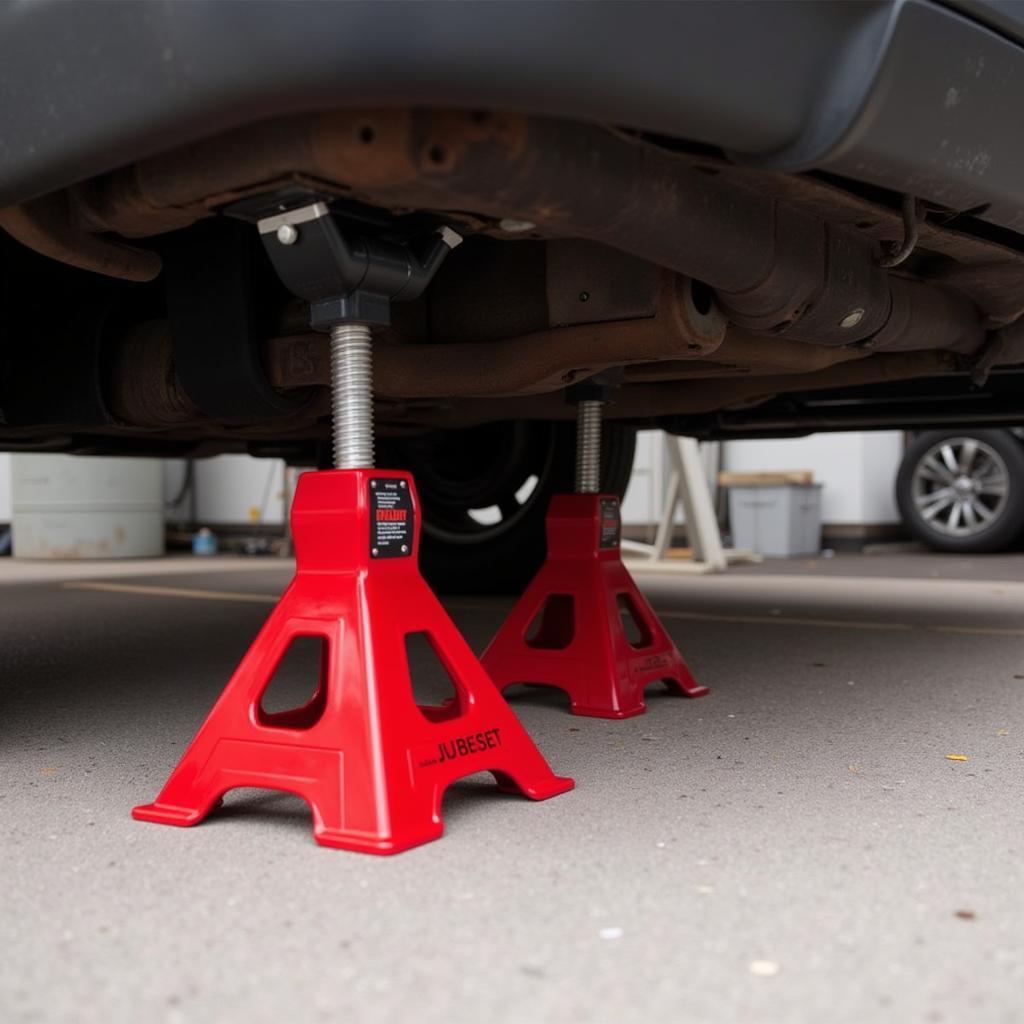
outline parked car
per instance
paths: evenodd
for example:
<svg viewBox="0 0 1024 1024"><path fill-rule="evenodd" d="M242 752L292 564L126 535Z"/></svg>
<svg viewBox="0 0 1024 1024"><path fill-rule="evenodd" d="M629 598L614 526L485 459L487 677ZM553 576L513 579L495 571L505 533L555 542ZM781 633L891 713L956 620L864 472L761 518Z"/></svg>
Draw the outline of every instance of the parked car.
<svg viewBox="0 0 1024 1024"><path fill-rule="evenodd" d="M937 551L976 553L1002 551L1024 536L1024 430L953 430L923 432L911 442L902 460L896 481L896 498L905 525L916 538Z"/></svg>
<svg viewBox="0 0 1024 1024"><path fill-rule="evenodd" d="M637 426L708 438L775 436L864 427L987 428L1024 422L1024 11L996 0L875 3L550 3L48 2L0 4L0 447L10 450L197 456L234 451L285 458L294 465L325 464L330 432L328 341L274 271L256 223L323 205L360 252L449 230L463 238L421 297L399 308L375 345L375 411L381 461L417 471L424 513L423 569L436 585L465 589L515 589L533 574L544 554L543 511L549 494L572 486L572 417L565 386L622 368L622 386L607 413L604 488L624 487ZM942 543L962 544L971 514L989 543L1004 542L1019 502L1008 490L1005 514L979 492L942 536L938 509L921 528ZM989 445L1011 473L1011 448Z"/></svg>

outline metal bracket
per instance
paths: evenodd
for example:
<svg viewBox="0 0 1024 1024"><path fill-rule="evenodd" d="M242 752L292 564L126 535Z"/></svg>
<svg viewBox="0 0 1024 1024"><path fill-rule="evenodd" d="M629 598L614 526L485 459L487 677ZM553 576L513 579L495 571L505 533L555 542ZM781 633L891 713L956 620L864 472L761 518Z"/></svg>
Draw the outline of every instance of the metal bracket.
<svg viewBox="0 0 1024 1024"><path fill-rule="evenodd" d="M919 224L924 212L923 204L912 195L906 194L903 199L901 206L903 220L904 236L902 243L898 244L893 243L888 248L876 261L879 266L887 269L897 267L907 260L912 254L917 245L919 236Z"/></svg>
<svg viewBox="0 0 1024 1024"><path fill-rule="evenodd" d="M583 402L595 401L604 404L614 404L621 383L624 375L622 367L613 367L600 372L585 380L570 386L566 389L566 398L570 405L578 405Z"/></svg>
<svg viewBox="0 0 1024 1024"><path fill-rule="evenodd" d="M463 239L447 226L417 243L398 243L367 235L341 225L326 203L320 201L298 208L276 213L257 220L257 229L278 275L291 292L310 302L310 324L315 330L328 331L336 323L355 323L384 326L390 322L390 303L414 299L422 293L449 252Z"/></svg>

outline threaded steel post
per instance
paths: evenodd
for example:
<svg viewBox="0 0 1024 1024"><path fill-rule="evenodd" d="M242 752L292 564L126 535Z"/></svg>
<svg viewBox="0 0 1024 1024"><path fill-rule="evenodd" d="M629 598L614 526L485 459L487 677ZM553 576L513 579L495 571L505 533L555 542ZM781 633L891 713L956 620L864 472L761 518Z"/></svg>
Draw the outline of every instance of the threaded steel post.
<svg viewBox="0 0 1024 1024"><path fill-rule="evenodd" d="M600 489L601 435L601 402L594 400L580 401L577 407L576 493L597 493Z"/></svg>
<svg viewBox="0 0 1024 1024"><path fill-rule="evenodd" d="M331 397L334 466L338 469L372 468L374 460L374 445L371 330L367 325L341 323L332 326L330 334Z"/></svg>

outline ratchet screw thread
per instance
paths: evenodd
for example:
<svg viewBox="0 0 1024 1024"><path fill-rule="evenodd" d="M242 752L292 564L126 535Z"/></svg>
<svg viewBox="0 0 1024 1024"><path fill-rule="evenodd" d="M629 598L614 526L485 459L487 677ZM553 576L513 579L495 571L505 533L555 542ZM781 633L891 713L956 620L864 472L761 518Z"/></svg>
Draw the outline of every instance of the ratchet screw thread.
<svg viewBox="0 0 1024 1024"><path fill-rule="evenodd" d="M575 491L580 494L597 493L600 489L601 435L601 402L596 400L580 401L577 407L577 438Z"/></svg>
<svg viewBox="0 0 1024 1024"><path fill-rule="evenodd" d="M336 469L372 468L374 461L374 441L372 379L372 341L370 328L364 324L338 323L330 328L331 399L334 465Z"/></svg>

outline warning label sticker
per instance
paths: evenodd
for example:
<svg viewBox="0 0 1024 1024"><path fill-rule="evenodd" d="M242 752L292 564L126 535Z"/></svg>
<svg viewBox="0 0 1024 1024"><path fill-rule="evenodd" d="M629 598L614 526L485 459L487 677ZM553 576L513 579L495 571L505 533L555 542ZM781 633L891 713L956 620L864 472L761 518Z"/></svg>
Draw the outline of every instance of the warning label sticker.
<svg viewBox="0 0 1024 1024"><path fill-rule="evenodd" d="M599 544L600 548L614 548L620 546L621 523L619 501L614 498L601 498L600 503L600 537Z"/></svg>
<svg viewBox="0 0 1024 1024"><path fill-rule="evenodd" d="M370 553L372 558L385 558L404 557L412 553L412 541L414 530L414 511L411 493L405 480L386 478L377 478L369 480L370 508L371 512Z"/></svg>

